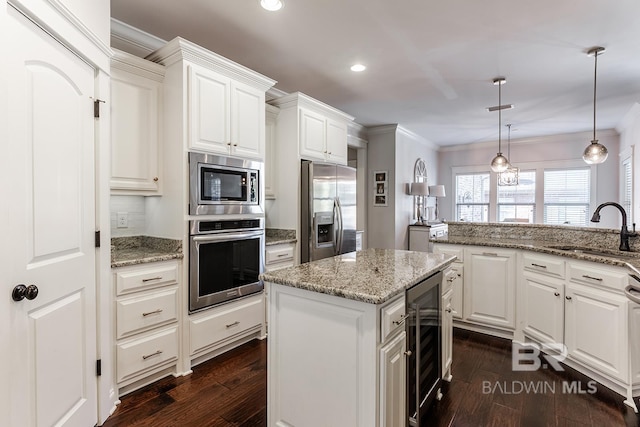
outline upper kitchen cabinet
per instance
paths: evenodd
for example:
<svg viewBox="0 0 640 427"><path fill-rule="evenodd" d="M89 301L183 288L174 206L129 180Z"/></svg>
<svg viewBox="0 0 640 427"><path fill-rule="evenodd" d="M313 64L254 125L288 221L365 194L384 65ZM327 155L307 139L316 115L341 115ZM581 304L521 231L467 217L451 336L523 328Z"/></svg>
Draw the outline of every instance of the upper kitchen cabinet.
<svg viewBox="0 0 640 427"><path fill-rule="evenodd" d="M310 160L317 160L346 165L348 145L347 140L347 126L354 118L345 113L312 98L300 92L296 92L271 101L270 104L280 107L281 111L278 120L278 134L298 146L300 158Z"/></svg>
<svg viewBox="0 0 640 427"><path fill-rule="evenodd" d="M276 122L280 109L267 103L266 108L265 146L264 176L265 188L265 199L276 199L276 188L274 176L274 172L278 166L277 157L275 154L276 134Z"/></svg>
<svg viewBox="0 0 640 427"><path fill-rule="evenodd" d="M114 55L111 60L111 151L112 155L110 185L112 194L160 195L162 187L160 156L162 140L161 120L164 67L160 65L114 49Z"/></svg>
<svg viewBox="0 0 640 427"><path fill-rule="evenodd" d="M274 85L275 81L190 42L178 37L146 58L167 66L167 77L165 81L166 96L171 96L172 102L165 110L168 119L182 121L174 135L180 139L186 138L184 147L189 150L246 158L264 160L265 152L265 92Z"/></svg>

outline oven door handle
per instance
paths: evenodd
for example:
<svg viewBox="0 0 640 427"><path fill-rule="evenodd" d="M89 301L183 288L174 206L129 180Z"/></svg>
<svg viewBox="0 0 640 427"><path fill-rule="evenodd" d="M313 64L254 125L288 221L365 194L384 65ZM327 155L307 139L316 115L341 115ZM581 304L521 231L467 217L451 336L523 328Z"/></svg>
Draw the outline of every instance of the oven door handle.
<svg viewBox="0 0 640 427"><path fill-rule="evenodd" d="M252 238L260 238L264 236L264 231L252 231L254 232L228 233L212 234L191 236L194 242L200 242L231 241L242 240Z"/></svg>

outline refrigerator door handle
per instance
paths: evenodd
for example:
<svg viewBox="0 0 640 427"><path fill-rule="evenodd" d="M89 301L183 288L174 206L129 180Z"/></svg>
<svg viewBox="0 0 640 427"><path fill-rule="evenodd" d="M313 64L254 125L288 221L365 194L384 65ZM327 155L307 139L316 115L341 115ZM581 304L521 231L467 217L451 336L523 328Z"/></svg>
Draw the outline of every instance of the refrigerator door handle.
<svg viewBox="0 0 640 427"><path fill-rule="evenodd" d="M344 235L344 228L342 212L342 207L338 196L337 198L336 196L335 201L337 208L339 225L338 232L338 241L337 254L342 254Z"/></svg>
<svg viewBox="0 0 640 427"><path fill-rule="evenodd" d="M339 255L339 228L338 223L339 219L339 206L337 198L334 197L333 214L333 221L334 225L333 234L334 234L333 239L334 255Z"/></svg>

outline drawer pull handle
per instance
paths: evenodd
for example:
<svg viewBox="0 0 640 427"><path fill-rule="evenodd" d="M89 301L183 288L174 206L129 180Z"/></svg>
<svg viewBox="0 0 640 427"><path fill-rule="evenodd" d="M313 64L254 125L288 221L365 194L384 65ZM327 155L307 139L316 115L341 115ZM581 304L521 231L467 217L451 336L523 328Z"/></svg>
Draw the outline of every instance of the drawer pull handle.
<svg viewBox="0 0 640 427"><path fill-rule="evenodd" d="M558 292L554 292L554 294L556 297L560 296L560 293Z"/></svg>
<svg viewBox="0 0 640 427"><path fill-rule="evenodd" d="M241 323L239 321L235 321L235 322L226 325L226 328L230 328L238 325Z"/></svg>
<svg viewBox="0 0 640 427"><path fill-rule="evenodd" d="M568 300L572 300L572 298L573 297L569 296L564 297Z"/></svg>
<svg viewBox="0 0 640 427"><path fill-rule="evenodd" d="M141 282L147 282L151 281L160 280L162 279L162 276L158 276L154 277L141 280L143 281Z"/></svg>
<svg viewBox="0 0 640 427"><path fill-rule="evenodd" d="M583 278L585 278L598 281L602 281L604 279L600 278L587 275L582 275Z"/></svg>
<svg viewBox="0 0 640 427"><path fill-rule="evenodd" d="M285 254L287 253L283 254L278 254L277 257L279 258L289 256L289 254Z"/></svg>
<svg viewBox="0 0 640 427"><path fill-rule="evenodd" d="M154 356L155 356L159 355L163 353L161 350L157 350L157 351L153 353L148 355L144 355L142 356L143 360L145 360Z"/></svg>
<svg viewBox="0 0 640 427"><path fill-rule="evenodd" d="M149 312L142 313L143 318L144 317L154 314L158 314L162 312L164 310L162 309L156 309L156 310Z"/></svg>
<svg viewBox="0 0 640 427"><path fill-rule="evenodd" d="M400 319L392 321L393 324L398 326L404 323L405 321L405 317L403 314Z"/></svg>
<svg viewBox="0 0 640 427"><path fill-rule="evenodd" d="M447 279L448 282L452 282L455 281L456 278L455 277L451 277Z"/></svg>
<svg viewBox="0 0 640 427"><path fill-rule="evenodd" d="M548 267L546 265L542 265L534 263L530 264L535 267L537 267L545 269Z"/></svg>
<svg viewBox="0 0 640 427"><path fill-rule="evenodd" d="M483 252L482 255L487 256L497 257L498 255L497 253Z"/></svg>

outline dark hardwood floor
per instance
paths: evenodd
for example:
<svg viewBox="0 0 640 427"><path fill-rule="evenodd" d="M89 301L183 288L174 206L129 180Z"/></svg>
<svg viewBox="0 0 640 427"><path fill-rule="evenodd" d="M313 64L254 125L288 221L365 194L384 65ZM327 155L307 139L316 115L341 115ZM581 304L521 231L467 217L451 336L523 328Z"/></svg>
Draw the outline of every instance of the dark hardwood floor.
<svg viewBox="0 0 640 427"><path fill-rule="evenodd" d="M557 372L546 369L530 372L513 372L511 368L511 341L456 329L454 336L453 382L443 386L444 398L435 403L429 414L430 425L467 427L496 426L518 426L525 427L548 426L591 426L595 427L640 426L638 416L622 403L622 398L599 384L595 385L596 393L590 395L589 379L572 370ZM176 378L168 377L123 397L115 413L104 423L103 427L140 426L195 426L266 426L266 341L255 340L195 367L191 376ZM563 382L580 381L580 390L587 393L563 393ZM530 386L529 393L522 389Z"/></svg>

